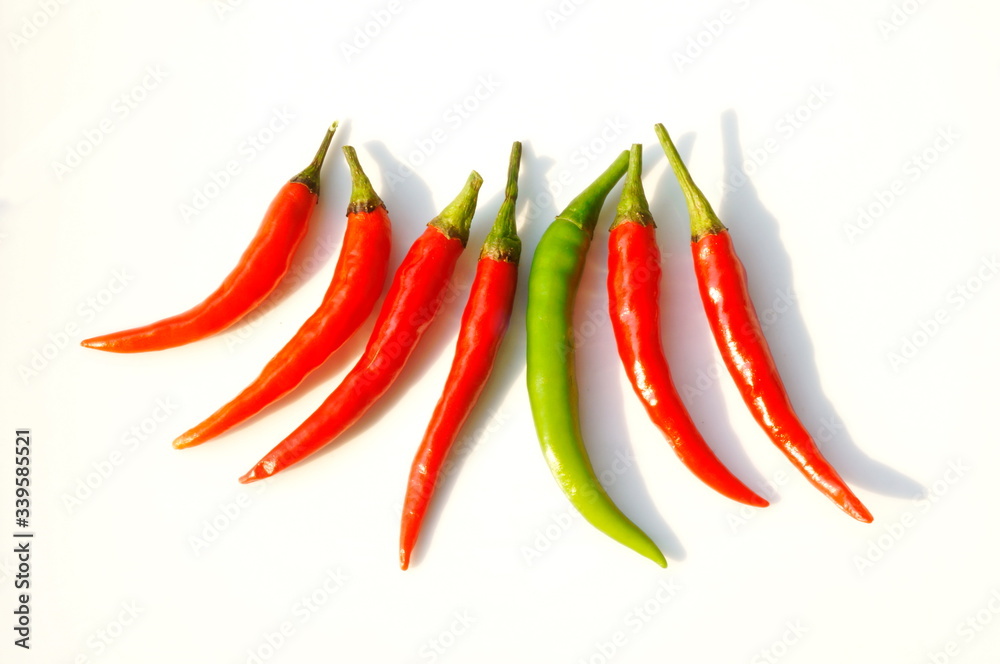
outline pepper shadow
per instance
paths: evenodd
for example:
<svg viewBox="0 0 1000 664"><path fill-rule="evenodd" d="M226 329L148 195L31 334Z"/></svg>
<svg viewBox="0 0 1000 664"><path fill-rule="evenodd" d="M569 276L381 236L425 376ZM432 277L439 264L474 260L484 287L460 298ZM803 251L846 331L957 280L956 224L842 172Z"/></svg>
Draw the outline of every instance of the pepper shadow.
<svg viewBox="0 0 1000 664"><path fill-rule="evenodd" d="M657 477L656 469L638 468L626 417L625 399L637 399L625 376L610 320L607 286L608 269L609 229L620 200L624 177L608 195L600 215L588 253L575 304L574 323L576 343L576 366L581 427L585 444L593 466L611 498L624 514L651 537L669 561L679 561L687 558L684 547L653 499L648 487L650 479ZM573 196L590 182L582 182L574 187ZM606 158L607 164L617 154Z"/></svg>
<svg viewBox="0 0 1000 664"><path fill-rule="evenodd" d="M404 165L391 154L382 142L370 142L363 145L372 157L360 153L359 160L389 212L392 229L392 245L385 282L380 296L364 324L319 367L312 372L292 391L257 414L219 436L219 442L229 437L238 438L242 428L251 426L264 418L277 415L283 408L305 398L314 400L316 407L337 386L335 379L357 362L366 346L393 274L414 239L423 231L426 224L434 215L432 194L426 184L415 174L411 174L392 188L389 183L394 181L385 175L400 173ZM347 205L351 189L349 172L341 156L342 173L338 180L344 182L342 196L337 196L338 214L332 211L323 216L338 220L329 231L331 257L321 269L331 278L342 247ZM311 391L326 385L328 391L318 399ZM300 423L291 421L287 429L289 433ZM294 331L280 342L282 346L292 337ZM294 330L306 320L297 321ZM255 374L247 377L247 382L255 378Z"/></svg>
<svg viewBox="0 0 1000 664"><path fill-rule="evenodd" d="M387 391L364 414L356 423L313 457L317 459L362 436L393 409L400 399L418 383L443 353L453 349L461 316L474 274L480 246L502 200L504 190L501 186L491 199L478 201L472 224L475 234L470 231L470 239L457 264L442 306L408 358L402 371ZM461 189L470 171L455 172L453 186L436 204L430 190L414 171L390 153L381 142L365 144L393 185L389 194L381 194L393 221L393 269L398 265L414 240L425 231L426 226ZM414 436L400 439L400 453L412 455L416 450L427 422L414 422ZM352 366L362 354L377 315L372 316L363 335L360 330L356 337L363 337L356 352L350 354ZM395 201L392 205L401 210L402 214L394 213L390 205L390 198ZM436 385L428 388L438 393L443 385ZM334 372L337 367L324 367L324 371ZM405 477L399 485L405 487ZM337 386L331 383L330 392Z"/></svg>
<svg viewBox="0 0 1000 664"><path fill-rule="evenodd" d="M758 471L745 451L728 419L718 415L725 412L721 380L729 380L711 335L700 298L692 263L689 214L685 199L673 170L667 167L657 182L654 194L650 198L651 212L657 224L657 236L660 247L662 271L660 301L662 341L675 385L687 410L707 444L727 468L750 488L772 502L777 502L763 492L766 481ZM694 138L694 134L685 134L674 141L684 162L689 164ZM650 169L666 158L657 144L655 162L650 161ZM734 509L742 503L731 501ZM713 489L705 485L705 489L717 493Z"/></svg>
<svg viewBox="0 0 1000 664"><path fill-rule="evenodd" d="M894 497L911 498L924 492L919 483L871 457L859 447L836 413L836 409L824 392L808 331L798 307L792 306L765 332L781 376L801 421L815 434L818 423L832 419L840 425L840 431L823 444L823 453L847 481L871 491ZM747 271L751 298L759 303L772 301L776 293L791 287L793 280L790 257L781 244L779 222L763 205L751 180L741 169L744 159L736 113L730 110L723 114L721 123L724 145L726 181L741 185L728 187L719 210L720 219L729 227L734 245Z"/></svg>
<svg viewBox="0 0 1000 664"><path fill-rule="evenodd" d="M266 311L277 307L298 290L313 276L328 269L332 272L344 227L344 211L351 189L349 172L341 150L342 146L348 145L350 131L349 120L340 122L330 144L321 170L320 181L320 195L310 218L307 232L292 258L287 275L267 297L258 305L258 311ZM219 334L225 334L237 331L246 326L253 324L255 316L250 315ZM320 264L315 258L326 254L326 259ZM303 162L300 168L305 167L307 162Z"/></svg>
<svg viewBox="0 0 1000 664"><path fill-rule="evenodd" d="M426 225L437 213L430 188L410 167L394 156L382 141L368 141L362 146L370 155L359 154L359 160L385 206L390 218L392 236L388 268L382 293L367 321L326 363L307 378L300 387L303 393L323 383L329 383L330 392L337 386L331 380L353 365L360 357L366 346L386 293L396 270L413 242L424 230Z"/></svg>
<svg viewBox="0 0 1000 664"><path fill-rule="evenodd" d="M545 176L556 163L552 158L537 156L529 143L522 143L522 156L518 184L518 195L515 211L522 248L518 269L518 280L510 322L494 363L493 371L476 405L462 429L456 447L449 453L450 471L439 482L427 511L413 555L414 564L418 564L431 545L438 521L442 517L463 467L480 445L512 443L504 435L504 430L492 435L484 434L483 440L467 439L470 450L459 449L464 437L477 430L483 429L500 409L505 398L513 389L526 389L523 380L526 352L525 312L527 299L527 280L534 247L556 212L552 197L548 195ZM503 185L497 184L501 192L484 207L484 218L491 221L480 226L480 244L485 237L503 199ZM521 444L533 444L532 438L517 442Z"/></svg>
<svg viewBox="0 0 1000 664"><path fill-rule="evenodd" d="M372 157L366 161L365 155L359 155L359 159L370 180L377 184L376 190L386 207L392 228L391 249L385 283L380 297L364 325L318 369L311 374L296 390L300 398L319 385L327 384L331 393L337 384L334 379L354 365L359 359L367 344L395 271L412 244L424 231L426 225L437 213L431 189L410 167L393 155L382 141L369 141L362 146ZM421 346L428 337L425 333ZM405 172L406 178L400 178Z"/></svg>

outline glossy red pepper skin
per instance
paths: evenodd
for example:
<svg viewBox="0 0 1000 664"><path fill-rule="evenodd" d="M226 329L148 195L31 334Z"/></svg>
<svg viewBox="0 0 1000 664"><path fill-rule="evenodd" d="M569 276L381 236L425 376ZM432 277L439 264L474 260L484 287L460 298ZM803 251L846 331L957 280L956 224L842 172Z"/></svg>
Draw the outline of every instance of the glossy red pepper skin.
<svg viewBox="0 0 1000 664"><path fill-rule="evenodd" d="M319 198L319 171L337 123L328 130L314 161L300 174L282 186L270 204L256 233L236 265L219 287L200 303L184 312L147 325L85 339L80 344L86 347L117 353L132 353L162 350L187 344L220 332L237 322L261 303L274 289L289 269L294 254L307 232L311 216Z"/></svg>
<svg viewBox="0 0 1000 664"><path fill-rule="evenodd" d="M682 462L703 482L725 496L750 506L763 507L769 503L751 490L726 468L706 443L687 411L674 385L661 342L659 291L661 273L660 252L657 244L654 225L626 219L617 223L610 232L608 285L610 316L620 358L632 386L654 424L661 430Z"/></svg>
<svg viewBox="0 0 1000 664"><path fill-rule="evenodd" d="M723 359L747 406L758 423L774 443L811 483L847 514L862 522L872 522L872 515L824 457L794 411L778 372L749 294L746 272L734 249L730 234L692 178L663 125L658 123L654 128L686 199L690 217L693 260L700 296L714 337Z"/></svg>
<svg viewBox="0 0 1000 664"><path fill-rule="evenodd" d="M348 209L344 238L333 277L320 305L286 344L264 367L257 378L238 395L202 422L176 439L173 444L175 448L186 448L206 442L248 419L292 390L346 342L369 316L385 284L391 245L391 223L385 206L371 188L367 178L361 171L352 148L345 146L344 151L351 166L356 192Z"/></svg>
<svg viewBox="0 0 1000 664"><path fill-rule="evenodd" d="M99 350L121 353L132 353L162 350L187 344L223 331L258 306L273 290L290 267L292 256L307 232L309 219L318 199L303 183L289 182L283 186L267 210L259 230L240 259L236 268L230 272L220 286L198 305L180 314L149 324L84 340L81 345Z"/></svg>
<svg viewBox="0 0 1000 664"><path fill-rule="evenodd" d="M463 312L453 360L444 388L411 465L403 507L400 532L400 563L402 570L408 568L412 552L449 451L485 387L493 368L497 353L508 328L516 291L521 244L516 232L515 207L518 189L517 184L521 155L521 143L515 141L512 146L504 198L493 226L483 245L467 303Z"/></svg>
<svg viewBox="0 0 1000 664"><path fill-rule="evenodd" d="M464 229L443 228L432 222L411 246L395 274L380 311L367 345L360 359L337 387L309 417L240 478L240 483L248 483L269 477L301 461L329 444L359 419L388 389L401 372L420 339L440 309L449 281L467 240L471 210L466 210L468 219L463 219ZM478 174L472 173L463 194L472 189L472 210L481 181Z"/></svg>
<svg viewBox="0 0 1000 664"><path fill-rule="evenodd" d="M755 419L775 444L815 487L825 494L849 515L862 522L872 522L872 515L823 456L796 414L779 375L749 294L745 269L735 251L728 230L722 230L693 239L692 249L699 291L712 331L725 363Z"/></svg>
<svg viewBox="0 0 1000 664"><path fill-rule="evenodd" d="M400 560L402 569L407 569L412 551L448 453L486 384L493 367L496 354L507 329L512 309L517 279L517 263L485 258L480 260L467 306L463 315L455 358L443 392L413 462L404 501L400 540Z"/></svg>

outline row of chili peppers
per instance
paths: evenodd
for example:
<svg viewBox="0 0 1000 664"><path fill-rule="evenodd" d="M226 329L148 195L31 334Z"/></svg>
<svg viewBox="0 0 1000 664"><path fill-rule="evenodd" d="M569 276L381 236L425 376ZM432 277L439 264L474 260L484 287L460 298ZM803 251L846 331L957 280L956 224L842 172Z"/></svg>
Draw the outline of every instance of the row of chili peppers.
<svg viewBox="0 0 1000 664"><path fill-rule="evenodd" d="M553 220L534 251L527 288L527 384L534 422L544 457L561 488L578 511L598 529L664 567L667 561L654 542L613 503L594 473L580 427L572 329L575 296L599 215L609 192L625 176L621 199L609 236L608 288L610 316L621 361L637 396L684 464L701 480L728 498L760 508L769 504L727 469L701 436L674 387L662 345L659 318L660 255L652 216L641 184L642 148L637 144L624 152ZM467 243L482 178L473 170L457 197L427 224L397 267L361 358L315 411L239 479L243 484L270 477L327 446L351 426L388 390L442 306L448 282ZM694 264L701 298L722 357L757 422L807 479L852 517L870 523L870 513L826 460L796 416L773 361L748 293L746 276L728 232L690 176L662 124L654 129L685 194L689 210ZM241 424L289 393L343 345L369 317L381 293L388 273L392 231L388 211L363 170L353 147L342 147L353 180L345 234L333 277L319 307L242 392L173 442L178 449L199 445ZM406 570L447 454L487 383L513 309L521 247L514 218L522 144L512 145L504 199L479 255L476 272L461 321L453 362L441 395L413 461L404 499L400 539L400 565ZM289 269L293 255L305 235L320 192L320 172L337 126L331 125L311 163L281 188L237 265L214 292L186 312L146 325L81 341L85 347L122 353L168 349L208 337L236 323L267 298Z"/></svg>

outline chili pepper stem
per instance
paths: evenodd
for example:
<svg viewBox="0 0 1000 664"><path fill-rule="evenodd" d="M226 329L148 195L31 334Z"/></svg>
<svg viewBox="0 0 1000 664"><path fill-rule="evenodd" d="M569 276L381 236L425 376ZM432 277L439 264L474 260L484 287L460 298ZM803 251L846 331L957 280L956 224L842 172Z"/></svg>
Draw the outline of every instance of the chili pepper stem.
<svg viewBox="0 0 1000 664"><path fill-rule="evenodd" d="M512 147L505 196L480 254L475 275L463 313L451 368L440 397L412 462L404 500L400 527L399 552L400 567L404 570L408 568L426 515L445 466L449 452L483 391L491 374L498 351L508 327L516 290L520 245L514 217L521 146L516 141Z"/></svg>
<svg viewBox="0 0 1000 664"><path fill-rule="evenodd" d="M362 417L392 385L403 369L408 359L444 303L444 294L466 242L482 178L473 170L459 195L431 222L413 243L398 267L385 297L364 351L354 366L318 408L238 480L244 484L264 479L302 461L330 444Z"/></svg>
<svg viewBox="0 0 1000 664"><path fill-rule="evenodd" d="M81 346L117 353L133 353L164 350L196 341L217 333L236 323L261 304L288 272L292 257L308 231L310 219L319 199L319 181L321 167L337 126L336 121L326 132L324 139L311 164L303 171L284 184L272 200L253 238L240 257L239 261L215 290L197 304L187 310L152 323L82 340Z"/></svg>
<svg viewBox="0 0 1000 664"><path fill-rule="evenodd" d="M478 193L483 181L478 172L472 170L463 188L456 198L443 209L440 214L429 222L427 226L432 226L441 231L446 237L459 239L464 247L467 243L472 219L477 203Z"/></svg>
<svg viewBox="0 0 1000 664"><path fill-rule="evenodd" d="M321 365L349 339L369 316L385 284L391 247L391 223L387 212L362 171L353 149L344 147L348 163L353 161L352 178L354 182L352 201L347 210L347 223L335 269L328 287L319 306L244 390L200 423L174 440L173 447L180 449L205 443L251 418L298 387L307 376ZM371 207L367 201L374 200L380 204Z"/></svg>
<svg viewBox="0 0 1000 664"><path fill-rule="evenodd" d="M519 261L521 250L521 242L517 235L514 211L518 190L517 185L522 148L521 142L514 142L511 151L504 199L498 211L497 217L483 244L480 254L480 258L488 257L497 260L506 261L515 263Z"/></svg>
<svg viewBox="0 0 1000 664"><path fill-rule="evenodd" d="M629 152L624 150L607 169L590 185L567 205L567 206L556 218L573 224L592 235L607 194L622 177L628 168ZM604 192L603 196L594 197L595 192Z"/></svg>
<svg viewBox="0 0 1000 664"><path fill-rule="evenodd" d="M656 124L655 131L685 196L690 216L694 265L700 294L716 343L731 376L739 388L745 404L772 441L810 482L846 513L862 522L872 522L872 515L824 457L816 444L797 416L779 374L751 299L745 269L734 248L728 231L715 214L704 195L695 184L662 124Z"/></svg>
<svg viewBox="0 0 1000 664"><path fill-rule="evenodd" d="M347 213L356 212L370 212L379 207L384 207L384 203L375 191L369 179L360 165L355 148L351 146L343 146L342 150L349 167L352 183L352 189Z"/></svg>
<svg viewBox="0 0 1000 664"><path fill-rule="evenodd" d="M326 132L313 160L297 175L288 182L298 182L305 185L314 194L319 194L319 173L323 166L323 160L326 159L326 153L330 148L330 143L333 139L333 135L337 128L338 123L334 122Z"/></svg>
<svg viewBox="0 0 1000 664"><path fill-rule="evenodd" d="M320 174L321 168L335 132L339 123L335 120L328 129L320 146L312 162L297 175L292 178L289 182L298 182L303 184L312 192L318 195L320 190Z"/></svg>
<svg viewBox="0 0 1000 664"><path fill-rule="evenodd" d="M632 144L630 151L628 167L622 192L622 196L616 211L616 216L609 230L613 230L622 223L629 221L645 226L655 226L641 182L642 158L642 144Z"/></svg>
<svg viewBox="0 0 1000 664"><path fill-rule="evenodd" d="M590 523L610 537L664 568L667 561L652 539L621 511L606 492L591 463L582 434L579 418L579 392L577 388L572 324L575 301L595 225L608 194L627 170L629 153L624 150L606 171L580 193L549 226L536 247L530 270L525 318L527 331L526 368L529 398L537 435L547 465L569 501Z"/></svg>
<svg viewBox="0 0 1000 664"><path fill-rule="evenodd" d="M629 168L614 222L608 236L608 293L611 322L620 359L633 389L653 422L661 431L678 457L698 478L723 495L748 505L763 507L769 503L744 485L716 456L695 425L675 388L661 340L659 290L661 275L661 255L656 241L655 224L649 211L641 181L642 150L640 145L633 145L630 154Z"/></svg>
<svg viewBox="0 0 1000 664"><path fill-rule="evenodd" d="M710 205L704 195L694 182L663 124L655 124L654 129L675 174L691 210L690 220L692 241L696 241L708 234L714 234L727 230Z"/></svg>

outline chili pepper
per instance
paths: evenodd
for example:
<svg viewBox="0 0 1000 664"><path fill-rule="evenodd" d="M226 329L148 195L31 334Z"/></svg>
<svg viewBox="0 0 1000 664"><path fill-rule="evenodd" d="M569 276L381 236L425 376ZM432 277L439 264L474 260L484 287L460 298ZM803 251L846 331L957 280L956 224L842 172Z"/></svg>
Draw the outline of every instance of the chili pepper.
<svg viewBox="0 0 1000 664"><path fill-rule="evenodd" d="M535 250L529 275L526 318L527 332L527 378L529 398L538 437L544 457L557 482L576 509L594 526L619 542L665 567L666 560L653 541L620 511L598 480L584 443L579 420L579 405L572 324L575 300L588 251L601 208L608 194L626 171L629 153L623 152L607 170L585 189L557 216L544 233Z"/></svg>
<svg viewBox="0 0 1000 664"><path fill-rule="evenodd" d="M662 431L681 460L697 477L720 493L734 500L757 507L767 506L768 502L747 487L725 467L707 444L689 415L674 386L662 346L659 319L660 252L656 241L655 226L641 183L642 145L634 144L632 148L622 196L609 235L608 277L607 282L611 320L620 358L633 388L655 425Z"/></svg>
<svg viewBox="0 0 1000 664"><path fill-rule="evenodd" d="M483 390L492 371L496 355L507 329L513 305L521 246L517 233L514 213L517 194L517 182L522 144L515 142L512 148L505 195L494 224L483 245L467 303L461 320L455 354L444 388L412 464L403 507L400 538L400 562L402 570L408 568L411 554L448 452Z"/></svg>
<svg viewBox="0 0 1000 664"><path fill-rule="evenodd" d="M312 162L283 186L272 201L254 237L237 264L217 289L201 302L185 312L147 325L83 340L80 345L101 350L122 353L131 353L166 349L197 341L226 329L251 311L270 294L290 267L292 256L307 232L309 220L318 200L320 187L319 176L325 156L337 126L336 121L328 130Z"/></svg>
<svg viewBox="0 0 1000 664"><path fill-rule="evenodd" d="M383 288L388 268L391 240L391 225L387 210L360 166L354 147L344 146L343 150L351 171L352 191L347 211L347 223L344 239L333 277L320 305L285 345L265 366L256 379L237 396L205 420L176 439L173 444L175 448L185 448L206 442L251 417L295 388L310 373L346 342L369 316Z"/></svg>
<svg viewBox="0 0 1000 664"><path fill-rule="evenodd" d="M693 259L701 298L717 345L729 371L754 417L773 442L813 485L853 518L866 523L872 521L872 515L824 457L796 414L781 380L749 294L746 272L736 253L728 230L718 218L705 197L695 184L662 124L656 124L655 130L685 196L690 214Z"/></svg>
<svg viewBox="0 0 1000 664"><path fill-rule="evenodd" d="M419 340L439 310L450 278L459 257L466 244L482 178L473 170L460 194L434 219L412 245L397 270L381 308L365 350L357 363L317 410L267 454L249 471L240 478L240 483L249 483L275 474L323 448L358 420L388 389L399 374Z"/></svg>

